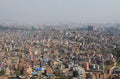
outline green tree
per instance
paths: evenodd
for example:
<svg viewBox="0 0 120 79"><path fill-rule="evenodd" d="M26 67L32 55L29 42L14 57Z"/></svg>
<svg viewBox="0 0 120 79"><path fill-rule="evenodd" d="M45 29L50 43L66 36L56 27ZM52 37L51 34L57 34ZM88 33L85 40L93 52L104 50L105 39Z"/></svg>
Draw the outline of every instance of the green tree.
<svg viewBox="0 0 120 79"><path fill-rule="evenodd" d="M112 50L112 54L115 56L117 61L116 60L117 64L120 64L120 47L118 47Z"/></svg>
<svg viewBox="0 0 120 79"><path fill-rule="evenodd" d="M73 71L73 77L78 77L79 74L78 71Z"/></svg>
<svg viewBox="0 0 120 79"><path fill-rule="evenodd" d="M4 70L2 70L4 69L0 70L0 75L4 75Z"/></svg>
<svg viewBox="0 0 120 79"><path fill-rule="evenodd" d="M120 56L120 47L118 47L112 50L112 54L117 57L117 60Z"/></svg>

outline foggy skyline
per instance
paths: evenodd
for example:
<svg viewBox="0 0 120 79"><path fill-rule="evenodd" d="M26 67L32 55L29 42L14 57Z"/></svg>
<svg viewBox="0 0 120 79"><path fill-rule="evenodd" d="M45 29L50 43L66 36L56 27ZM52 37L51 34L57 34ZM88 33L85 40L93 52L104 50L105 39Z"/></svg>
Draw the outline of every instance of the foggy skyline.
<svg viewBox="0 0 120 79"><path fill-rule="evenodd" d="M119 11L120 4L120 0L0 0L0 24L2 23L6 23L31 24L51 23L70 23L72 22L79 23L83 22L81 23L120 23L120 9Z"/></svg>

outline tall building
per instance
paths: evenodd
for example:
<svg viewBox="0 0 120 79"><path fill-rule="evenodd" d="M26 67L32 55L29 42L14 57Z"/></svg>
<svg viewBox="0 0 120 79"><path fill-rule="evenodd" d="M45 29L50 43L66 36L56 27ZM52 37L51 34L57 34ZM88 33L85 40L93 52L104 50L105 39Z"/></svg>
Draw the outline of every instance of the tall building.
<svg viewBox="0 0 120 79"><path fill-rule="evenodd" d="M93 26L88 26L88 31L93 31L94 30Z"/></svg>

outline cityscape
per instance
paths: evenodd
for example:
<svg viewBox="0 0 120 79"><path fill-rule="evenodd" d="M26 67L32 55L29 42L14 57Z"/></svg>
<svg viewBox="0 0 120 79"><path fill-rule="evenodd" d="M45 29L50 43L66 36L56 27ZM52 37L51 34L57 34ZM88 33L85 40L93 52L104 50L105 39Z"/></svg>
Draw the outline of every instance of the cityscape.
<svg viewBox="0 0 120 79"><path fill-rule="evenodd" d="M119 7L120 9L120 0L0 0L0 79L120 79L120 12Z"/></svg>
<svg viewBox="0 0 120 79"><path fill-rule="evenodd" d="M119 67L120 65L120 24L116 24L116 25L101 28L96 25L86 25L76 26L72 27L72 25L53 25L31 26L27 27L23 26L19 27L15 26L15 27L10 26L0 25L0 71L1 78L0 79L119 79L120 69Z"/></svg>

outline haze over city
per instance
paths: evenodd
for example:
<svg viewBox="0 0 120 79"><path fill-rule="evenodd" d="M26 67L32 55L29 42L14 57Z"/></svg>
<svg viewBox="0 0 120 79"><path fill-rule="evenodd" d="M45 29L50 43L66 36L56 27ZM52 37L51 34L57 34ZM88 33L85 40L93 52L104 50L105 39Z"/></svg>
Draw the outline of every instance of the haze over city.
<svg viewBox="0 0 120 79"><path fill-rule="evenodd" d="M119 7L120 9L120 0L0 0L0 79L120 79L120 12Z"/></svg>
<svg viewBox="0 0 120 79"><path fill-rule="evenodd" d="M56 23L119 23L120 21L120 9L119 11L120 4L120 0L0 0L0 24L8 23L13 24L33 24Z"/></svg>

